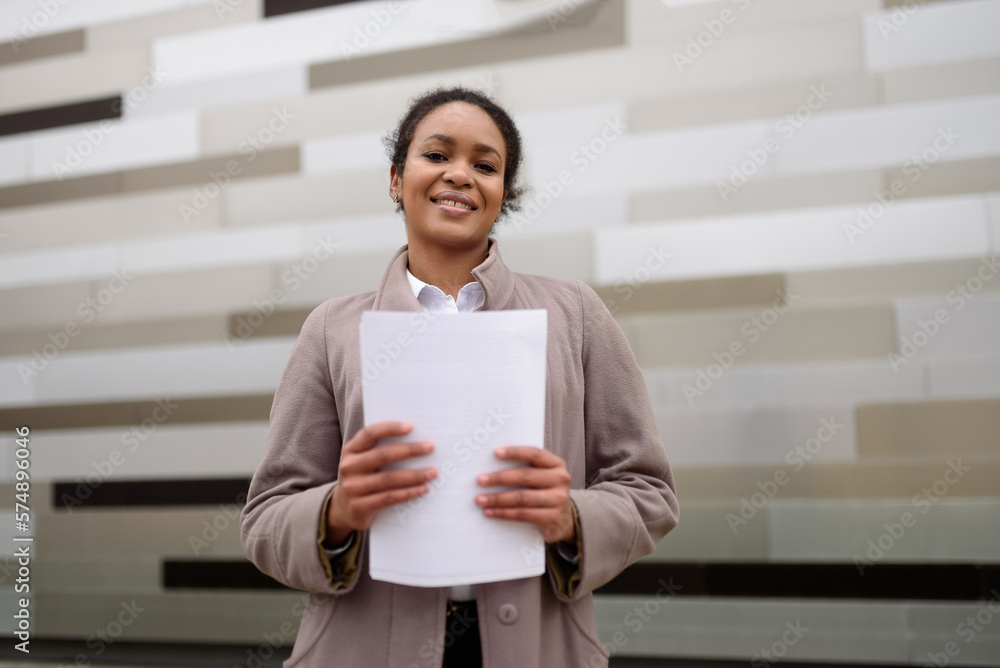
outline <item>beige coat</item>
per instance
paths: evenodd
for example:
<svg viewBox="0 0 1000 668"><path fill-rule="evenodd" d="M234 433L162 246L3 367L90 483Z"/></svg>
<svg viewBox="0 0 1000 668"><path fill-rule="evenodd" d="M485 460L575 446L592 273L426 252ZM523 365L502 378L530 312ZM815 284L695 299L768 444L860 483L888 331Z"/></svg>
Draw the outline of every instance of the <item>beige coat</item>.
<svg viewBox="0 0 1000 668"><path fill-rule="evenodd" d="M670 468L655 424L643 376L621 330L595 292L580 281L513 273L503 263L494 240L488 258L472 272L486 294L483 309L548 309L548 336L545 447L563 458L572 477L571 499L577 514L581 560L577 567L562 559L551 545L546 551L546 575L476 586L485 668L606 667L609 651L598 639L591 592L651 551L678 522L678 507ZM369 579L365 531L347 556L330 563L322 551L324 509L335 484L341 445L364 426L358 327L363 310L422 311L406 279L407 246L394 254L377 291L325 301L306 319L275 393L264 457L253 478L241 520L243 546L250 560L262 571L292 588L311 592L288 666L325 668L344 667L439 668L444 644L464 631L464 620L451 617L447 636L445 611L448 589L409 587Z"/></svg>

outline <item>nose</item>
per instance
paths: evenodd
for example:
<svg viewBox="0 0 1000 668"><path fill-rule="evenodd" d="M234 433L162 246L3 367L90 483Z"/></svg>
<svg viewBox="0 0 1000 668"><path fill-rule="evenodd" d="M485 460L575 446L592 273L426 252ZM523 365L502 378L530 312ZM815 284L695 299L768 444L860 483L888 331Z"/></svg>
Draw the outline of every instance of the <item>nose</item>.
<svg viewBox="0 0 1000 668"><path fill-rule="evenodd" d="M469 173L469 166L462 161L457 160L450 162L443 176L445 181L459 187L464 186L469 186L473 183Z"/></svg>

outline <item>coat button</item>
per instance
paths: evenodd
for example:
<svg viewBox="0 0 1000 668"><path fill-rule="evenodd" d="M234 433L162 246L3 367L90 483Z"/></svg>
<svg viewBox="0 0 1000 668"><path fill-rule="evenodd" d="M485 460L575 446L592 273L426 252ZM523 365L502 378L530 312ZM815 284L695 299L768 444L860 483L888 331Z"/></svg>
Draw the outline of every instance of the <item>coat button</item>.
<svg viewBox="0 0 1000 668"><path fill-rule="evenodd" d="M517 607L511 603L506 603L499 608L498 615L501 622L507 625L513 624L517 621L519 614Z"/></svg>

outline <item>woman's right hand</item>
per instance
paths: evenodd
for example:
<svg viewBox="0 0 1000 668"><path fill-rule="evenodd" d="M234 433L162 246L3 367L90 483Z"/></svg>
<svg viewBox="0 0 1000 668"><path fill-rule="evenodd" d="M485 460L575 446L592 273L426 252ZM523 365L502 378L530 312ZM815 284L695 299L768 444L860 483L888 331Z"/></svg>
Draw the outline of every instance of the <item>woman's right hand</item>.
<svg viewBox="0 0 1000 668"><path fill-rule="evenodd" d="M380 439L405 435L412 430L412 424L388 421L369 425L360 430L343 446L340 459L338 478L327 512L327 533L325 541L332 546L342 544L353 531L362 531L369 528L377 512L384 508L420 497L429 491L428 481L436 477L437 471L433 467L409 470L378 470L390 463L428 454L433 450L433 444L425 441L387 444L375 447Z"/></svg>

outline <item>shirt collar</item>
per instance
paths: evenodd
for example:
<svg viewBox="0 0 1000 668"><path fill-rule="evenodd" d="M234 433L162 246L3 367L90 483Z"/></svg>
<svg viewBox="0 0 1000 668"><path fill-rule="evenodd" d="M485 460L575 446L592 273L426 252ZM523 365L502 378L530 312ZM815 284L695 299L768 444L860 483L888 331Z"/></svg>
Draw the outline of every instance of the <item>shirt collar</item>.
<svg viewBox="0 0 1000 668"><path fill-rule="evenodd" d="M393 255L378 287L372 308L374 310L423 311L414 291L413 285L408 276L408 245L404 245ZM490 238L487 259L471 271L484 293L483 310L497 310L505 308L512 301L514 290L515 274L503 263L497 241Z"/></svg>

